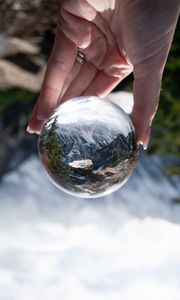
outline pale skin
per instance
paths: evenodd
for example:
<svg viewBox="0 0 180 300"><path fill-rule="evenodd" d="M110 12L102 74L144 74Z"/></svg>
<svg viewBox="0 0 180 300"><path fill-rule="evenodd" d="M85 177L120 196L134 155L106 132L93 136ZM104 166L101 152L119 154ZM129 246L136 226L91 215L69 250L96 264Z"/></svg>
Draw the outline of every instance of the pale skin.
<svg viewBox="0 0 180 300"><path fill-rule="evenodd" d="M84 95L97 95L103 97L112 91L114 87L133 71L134 79L133 85L134 105L131 117L135 128L138 141L146 147L149 141L150 135L150 129L153 118L157 110L159 98L162 76L174 33L180 9L180 0L174 0L85 0L65 0L60 2L58 23L56 36L53 48L49 58L47 68L39 98L31 114L28 127L28 132L39 134L42 128L44 122L57 106L62 102L72 97ZM77 49L84 53L86 60L83 65L76 61L76 57Z"/></svg>

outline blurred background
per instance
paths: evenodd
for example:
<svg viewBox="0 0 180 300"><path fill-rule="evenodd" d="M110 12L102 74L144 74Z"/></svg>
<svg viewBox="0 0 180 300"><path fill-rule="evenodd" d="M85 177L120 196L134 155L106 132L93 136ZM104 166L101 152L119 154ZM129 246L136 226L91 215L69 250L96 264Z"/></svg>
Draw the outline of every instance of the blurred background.
<svg viewBox="0 0 180 300"><path fill-rule="evenodd" d="M73 299L120 299L147 299L180 300L180 148L180 87L179 83L180 71L180 31L177 27L174 39L164 73L159 108L153 124L152 138L148 150L140 155L138 166L132 177L122 189L107 197L92 200L73 198L64 194L51 184L44 173L37 157L37 136L26 134L28 117L38 96L46 64L54 39L58 6L58 0L27 0L0 0L0 300L27 299ZM115 90L118 99L132 100L132 85L133 77L129 75Z"/></svg>

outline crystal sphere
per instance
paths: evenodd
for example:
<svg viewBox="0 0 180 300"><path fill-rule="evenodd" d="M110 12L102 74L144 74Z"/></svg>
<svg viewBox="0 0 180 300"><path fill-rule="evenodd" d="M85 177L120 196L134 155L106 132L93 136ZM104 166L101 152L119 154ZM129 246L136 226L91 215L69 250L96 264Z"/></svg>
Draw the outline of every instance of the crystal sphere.
<svg viewBox="0 0 180 300"><path fill-rule="evenodd" d="M81 197L99 197L110 193L116 190L126 182L135 166L137 159L138 149L133 126L129 117L119 106L107 99L92 96L90 97L79 97L68 100L58 107L46 122L39 137L39 156L44 167L53 183L58 187L69 194Z"/></svg>

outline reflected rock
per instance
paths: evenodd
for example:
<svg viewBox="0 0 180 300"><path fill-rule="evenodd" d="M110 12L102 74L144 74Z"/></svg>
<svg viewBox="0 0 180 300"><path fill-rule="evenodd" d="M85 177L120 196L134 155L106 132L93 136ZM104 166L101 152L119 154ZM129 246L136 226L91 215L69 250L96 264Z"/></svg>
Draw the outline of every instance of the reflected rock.
<svg viewBox="0 0 180 300"><path fill-rule="evenodd" d="M120 107L107 99L92 96L90 97L80 97L71 99L62 104L51 116L45 123L39 138L39 155L43 165L50 178L59 188L72 195L83 197L99 197L110 193L116 190L126 182L133 170L136 164L138 153L138 149L133 126L129 117Z"/></svg>

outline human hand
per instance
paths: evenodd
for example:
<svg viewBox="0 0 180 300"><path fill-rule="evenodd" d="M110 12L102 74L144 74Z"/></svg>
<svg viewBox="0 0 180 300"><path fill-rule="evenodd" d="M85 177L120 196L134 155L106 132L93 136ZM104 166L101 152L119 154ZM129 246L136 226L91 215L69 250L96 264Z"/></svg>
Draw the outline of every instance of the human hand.
<svg viewBox="0 0 180 300"><path fill-rule="evenodd" d="M28 130L30 133L34 132L38 133L41 131L44 121L61 102L73 97L83 95L97 95L102 97L107 95L117 84L133 71L134 79L133 89L134 99L134 105L132 115L132 119L137 135L138 141L146 147L150 137L150 127L158 105L162 75L173 36L179 13L180 5L178 0L151 0L147 1L139 0L108 0L104 1L92 0L61 0L58 22L57 32L52 52L49 59L40 95L31 115ZM84 53L86 60L82 66L76 59L77 49Z"/></svg>

